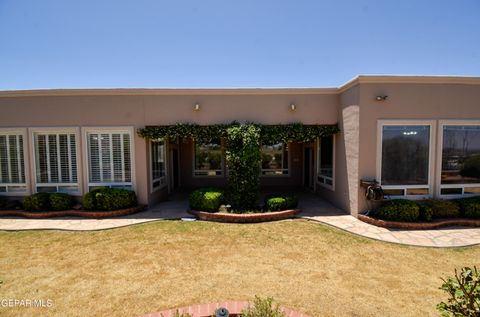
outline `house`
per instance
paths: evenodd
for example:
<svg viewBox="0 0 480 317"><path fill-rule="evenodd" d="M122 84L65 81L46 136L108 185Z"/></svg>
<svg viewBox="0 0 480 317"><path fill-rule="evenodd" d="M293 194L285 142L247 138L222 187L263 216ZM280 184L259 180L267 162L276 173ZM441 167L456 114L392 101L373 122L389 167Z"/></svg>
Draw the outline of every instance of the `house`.
<svg viewBox="0 0 480 317"><path fill-rule="evenodd" d="M355 216L368 207L364 188L360 186L360 179L378 179L388 197L419 199L428 197L449 198L480 194L480 77L384 76L359 76L338 88L222 89L69 89L0 91L0 195L19 197L42 191L60 191L80 196L94 187L109 186L135 189L141 203L154 204L179 188L226 185L226 172L223 143L198 144L193 140L147 140L137 135L137 128L188 122L206 125L235 121L273 124L299 122L308 125L338 125L340 132L309 143L262 145L261 186L306 187Z"/></svg>

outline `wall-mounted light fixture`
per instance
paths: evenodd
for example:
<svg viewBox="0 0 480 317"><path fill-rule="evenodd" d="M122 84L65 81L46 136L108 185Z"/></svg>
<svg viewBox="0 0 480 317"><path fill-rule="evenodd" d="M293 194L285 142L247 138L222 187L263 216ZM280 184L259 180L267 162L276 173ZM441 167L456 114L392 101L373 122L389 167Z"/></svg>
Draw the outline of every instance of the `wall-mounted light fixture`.
<svg viewBox="0 0 480 317"><path fill-rule="evenodd" d="M386 101L388 98L388 96L386 95L377 95L375 98L376 101Z"/></svg>
<svg viewBox="0 0 480 317"><path fill-rule="evenodd" d="M195 111L199 111L200 109L200 104L198 103L197 102L194 106L193 110Z"/></svg>
<svg viewBox="0 0 480 317"><path fill-rule="evenodd" d="M292 103L290 106L290 110L292 111L296 111L297 107L296 105Z"/></svg>

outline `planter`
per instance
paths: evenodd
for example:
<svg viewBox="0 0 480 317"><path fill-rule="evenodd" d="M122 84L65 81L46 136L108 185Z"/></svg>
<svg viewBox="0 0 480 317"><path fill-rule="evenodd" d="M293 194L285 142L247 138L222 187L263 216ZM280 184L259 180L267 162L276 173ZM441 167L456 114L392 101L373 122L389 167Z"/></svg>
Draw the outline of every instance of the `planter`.
<svg viewBox="0 0 480 317"><path fill-rule="evenodd" d="M39 211L39 212L20 210L0 210L0 216L16 216L34 219L39 219L57 217L72 217L95 218L104 218L124 216L142 211L146 209L146 205L141 205L129 208L110 211L101 211L79 210L50 211Z"/></svg>
<svg viewBox="0 0 480 317"><path fill-rule="evenodd" d="M202 211L190 210L188 212L193 215L200 220L220 222L233 223L250 223L272 221L288 219L293 217L301 211L300 209L293 209L289 210L279 211L260 213L238 214L232 213L222 213L218 212L214 213L206 212Z"/></svg>
<svg viewBox="0 0 480 317"><path fill-rule="evenodd" d="M359 214L358 219L364 222L380 227L388 228L409 229L409 230L416 229L433 229L442 227L453 226L461 226L476 227L480 227L480 220L474 219L455 218L449 219L435 219L430 222L409 222L391 221L383 220L371 217L365 215Z"/></svg>

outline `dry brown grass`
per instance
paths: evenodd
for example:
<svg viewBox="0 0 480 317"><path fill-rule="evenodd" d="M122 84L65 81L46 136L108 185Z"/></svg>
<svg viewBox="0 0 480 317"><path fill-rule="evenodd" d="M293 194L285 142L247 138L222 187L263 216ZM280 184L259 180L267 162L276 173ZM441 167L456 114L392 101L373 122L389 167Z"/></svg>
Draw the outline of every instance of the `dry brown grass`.
<svg viewBox="0 0 480 317"><path fill-rule="evenodd" d="M245 225L192 222L165 221L99 232L69 232L47 231L0 233L0 298L35 299L54 299L53 308L0 308L0 316L132 316L174 307L230 299L252 299L255 295L272 296L282 305L316 316L438 316L434 306L445 297L438 288L441 283L439 277L453 274L453 268L480 263L480 247L457 249L440 249L409 247L368 240L316 223L297 220L281 222Z"/></svg>

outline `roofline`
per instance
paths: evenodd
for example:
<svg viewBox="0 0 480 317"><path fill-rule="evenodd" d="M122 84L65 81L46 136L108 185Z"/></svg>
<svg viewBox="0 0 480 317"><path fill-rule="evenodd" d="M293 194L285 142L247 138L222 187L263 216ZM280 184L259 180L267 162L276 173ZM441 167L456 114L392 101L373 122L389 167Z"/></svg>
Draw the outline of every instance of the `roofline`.
<svg viewBox="0 0 480 317"><path fill-rule="evenodd" d="M480 85L480 77L456 76L430 76L408 75L359 75L339 87L327 88L121 88L69 89L45 89L23 90L8 90L0 91L0 97L61 96L108 96L141 95L193 95L197 96L202 95L294 95L317 94L338 94L348 90L359 84L395 84L399 83L420 84L451 84Z"/></svg>

